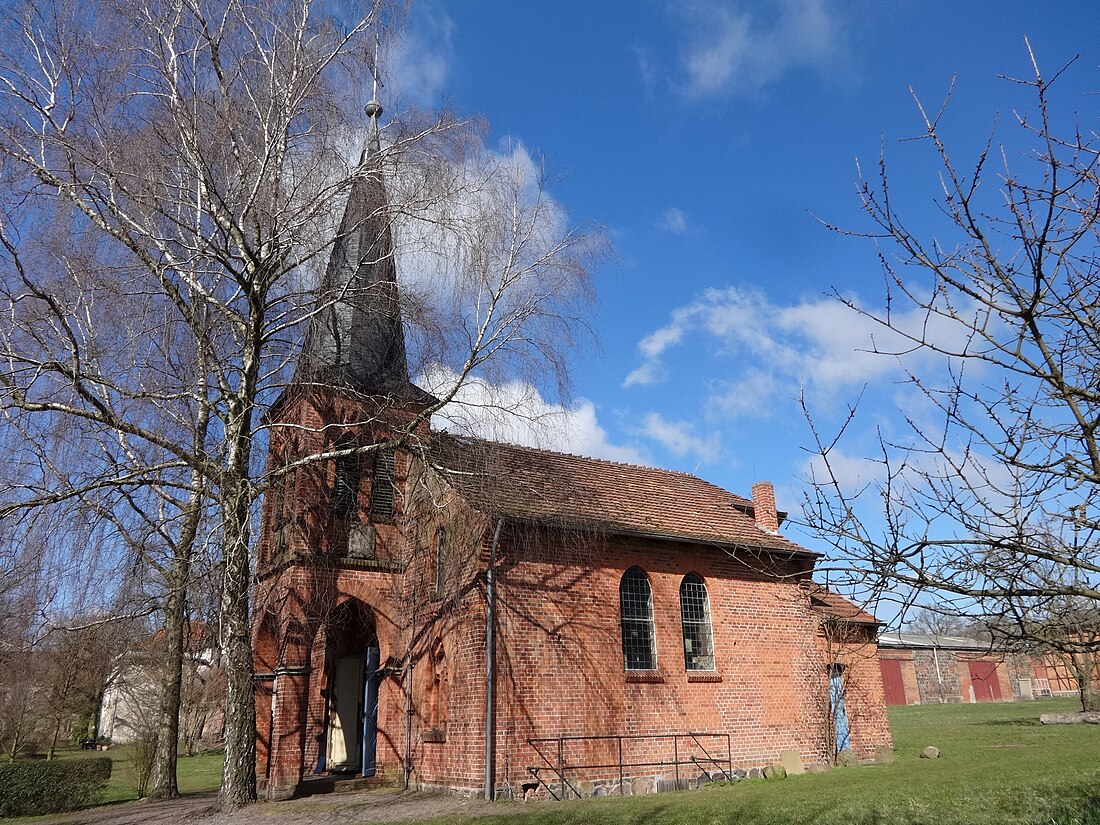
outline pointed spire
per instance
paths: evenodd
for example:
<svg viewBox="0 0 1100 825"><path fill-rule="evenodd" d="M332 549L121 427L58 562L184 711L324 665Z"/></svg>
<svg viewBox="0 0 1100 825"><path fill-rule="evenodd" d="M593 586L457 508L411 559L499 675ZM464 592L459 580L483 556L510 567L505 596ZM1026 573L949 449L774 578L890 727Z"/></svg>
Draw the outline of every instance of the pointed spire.
<svg viewBox="0 0 1100 825"><path fill-rule="evenodd" d="M368 135L367 142L360 159L360 164L365 163L368 158L380 154L380 144L378 118L384 110L377 99L372 98L365 107L365 111L370 121L368 128Z"/></svg>
<svg viewBox="0 0 1100 825"><path fill-rule="evenodd" d="M375 98L364 109L370 120L365 145L319 293L317 313L311 318L294 382L334 385L369 395L407 395L413 388L409 381L386 194L382 176L378 120L383 108Z"/></svg>

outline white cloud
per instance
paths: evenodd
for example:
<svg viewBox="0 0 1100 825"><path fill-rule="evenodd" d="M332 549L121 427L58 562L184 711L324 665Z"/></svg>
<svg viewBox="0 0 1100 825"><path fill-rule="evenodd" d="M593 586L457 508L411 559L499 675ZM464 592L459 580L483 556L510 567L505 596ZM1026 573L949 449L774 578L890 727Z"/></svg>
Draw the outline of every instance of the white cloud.
<svg viewBox="0 0 1100 825"><path fill-rule="evenodd" d="M661 366L654 360L647 360L641 365L629 373L625 379L622 386L626 388L633 386L657 384L662 382L665 377L665 372Z"/></svg>
<svg viewBox="0 0 1100 825"><path fill-rule="evenodd" d="M452 35L455 24L448 15L425 5L422 11L414 12L406 29L389 47L383 78L386 84L386 98L425 107L432 107L444 90L453 53Z"/></svg>
<svg viewBox="0 0 1100 825"><path fill-rule="evenodd" d="M702 310L699 306L694 305L674 310L669 324L655 331L641 340L637 346L643 357L643 363L629 374L624 381L623 386L648 385L659 383L665 379L666 373L660 360L661 356L667 349L680 343L687 330L691 327L693 319Z"/></svg>
<svg viewBox="0 0 1100 825"><path fill-rule="evenodd" d="M480 292L488 273L504 272L506 265L523 274L532 261L550 259L570 227L566 209L542 187L543 169L521 141L506 138L494 149L470 141L465 156L432 158L421 164L398 165L388 172L386 183L391 203L403 205L394 219L394 240L398 267L404 287L437 293L460 289L473 279L475 292ZM496 250L496 257L489 257L488 250Z"/></svg>
<svg viewBox="0 0 1100 825"><path fill-rule="evenodd" d="M828 9L826 0L780 0L770 7L758 3L714 2L678 6L686 18L683 22L689 31L681 57L682 87L687 97L698 98L737 94L756 91L775 81L788 72L799 68L826 69L840 56L844 45L839 23Z"/></svg>
<svg viewBox="0 0 1100 825"><path fill-rule="evenodd" d="M599 424L595 406L586 399L580 399L573 405L568 407L546 401L535 386L518 380L497 386L477 378L467 380L458 388L453 401L442 408L433 418L434 428L510 443L634 464L647 463L640 452L633 447L610 443L606 430ZM418 378L416 383L438 396L449 393L457 381L457 374L446 368L436 366Z"/></svg>
<svg viewBox="0 0 1100 825"><path fill-rule="evenodd" d="M675 455L681 457L690 454L697 456L703 463L712 463L718 460L720 448L720 438L718 433L711 433L703 437L697 434L698 426L686 421L668 421L656 412L651 412L644 419L643 426L645 434L658 442Z"/></svg>
<svg viewBox="0 0 1100 825"><path fill-rule="evenodd" d="M663 214L657 226L665 231L675 234L685 234L689 228L688 219L686 213L681 209L674 207L670 207Z"/></svg>
<svg viewBox="0 0 1100 825"><path fill-rule="evenodd" d="M814 454L804 462L801 475L805 478L827 488L835 478L841 489L852 491L860 490L868 485L883 481L885 477L884 465L864 458L850 455L839 448L834 447L829 454L828 463L821 454Z"/></svg>
<svg viewBox="0 0 1100 825"><path fill-rule="evenodd" d="M773 406L773 401L780 392L780 383L775 375L762 369L747 369L735 382L720 382L711 397L710 402L714 409L727 416L736 417L748 416L757 417L766 417Z"/></svg>
<svg viewBox="0 0 1100 825"><path fill-rule="evenodd" d="M899 332L889 329L833 298L823 298L786 305L773 304L762 291L732 288L706 290L696 301L672 311L669 323L642 339L637 345L642 361L625 379L624 386L655 384L666 380L670 372L665 363L673 349L691 342L696 346L693 356L697 361L699 342L718 358L726 376L715 383L710 402L715 410L726 414L763 415L777 400L786 406L804 387L810 394L835 395L836 390L865 383L904 376L904 369L925 370L943 363L943 358L922 350L915 351ZM968 327L912 309L906 312L893 311L891 319L897 329L925 336L941 345L963 347Z"/></svg>

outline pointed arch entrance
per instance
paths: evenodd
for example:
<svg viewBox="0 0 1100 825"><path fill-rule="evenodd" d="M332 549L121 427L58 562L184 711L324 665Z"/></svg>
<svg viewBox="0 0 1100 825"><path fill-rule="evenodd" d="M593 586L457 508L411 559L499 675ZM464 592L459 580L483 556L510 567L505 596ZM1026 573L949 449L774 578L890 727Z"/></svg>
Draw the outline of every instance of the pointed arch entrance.
<svg viewBox="0 0 1100 825"><path fill-rule="evenodd" d="M354 773L365 777L374 776L377 770L377 731L380 654L373 612L358 600L347 600L334 610L327 624L326 669L326 723L318 770L333 773Z"/></svg>

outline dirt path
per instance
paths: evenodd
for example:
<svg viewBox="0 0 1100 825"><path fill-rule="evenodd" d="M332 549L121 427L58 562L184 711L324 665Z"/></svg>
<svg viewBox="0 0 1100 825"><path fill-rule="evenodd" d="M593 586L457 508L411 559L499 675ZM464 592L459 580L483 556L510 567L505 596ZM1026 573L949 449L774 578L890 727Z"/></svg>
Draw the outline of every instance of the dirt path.
<svg viewBox="0 0 1100 825"><path fill-rule="evenodd" d="M217 813L215 794L193 795L165 802L145 801L108 806L35 820L35 825L176 825L307 825L360 825L412 821L451 815L477 817L503 813L508 809L498 804L449 796L409 793L381 789L367 792L333 794L277 803L260 803L232 814Z"/></svg>

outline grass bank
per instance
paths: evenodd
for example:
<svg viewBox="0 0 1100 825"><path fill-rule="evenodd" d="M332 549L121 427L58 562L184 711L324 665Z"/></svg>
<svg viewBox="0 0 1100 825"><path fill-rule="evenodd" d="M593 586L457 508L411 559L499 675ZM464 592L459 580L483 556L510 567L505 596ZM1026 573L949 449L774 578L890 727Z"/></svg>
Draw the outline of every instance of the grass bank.
<svg viewBox="0 0 1100 825"><path fill-rule="evenodd" d="M223 752L217 751L189 756L179 755L177 766L177 779L180 792L184 794L205 791L214 791L220 787L223 763ZM112 774L103 799L104 804L135 800L138 798L135 766L133 760L133 748L124 745L110 748L105 755L111 757L113 763ZM72 756L80 758L79 751Z"/></svg>
<svg viewBox="0 0 1100 825"><path fill-rule="evenodd" d="M889 825L943 824L996 825L1023 823L1030 825L1100 825L1100 802L1088 803L1100 799L1100 727L1092 725L1040 726L1039 713L1075 709L1073 700L1057 700L1027 703L906 707L891 710L897 759L893 764L835 769L826 773L797 776L781 781L748 780L729 786L646 797L503 806L500 814L476 820L481 825L564 825L571 822L598 825L639 825L646 822L667 825ZM940 748L942 755L938 760L919 759L919 751L928 744ZM473 821L455 817L431 820L439 825Z"/></svg>

